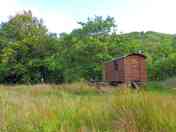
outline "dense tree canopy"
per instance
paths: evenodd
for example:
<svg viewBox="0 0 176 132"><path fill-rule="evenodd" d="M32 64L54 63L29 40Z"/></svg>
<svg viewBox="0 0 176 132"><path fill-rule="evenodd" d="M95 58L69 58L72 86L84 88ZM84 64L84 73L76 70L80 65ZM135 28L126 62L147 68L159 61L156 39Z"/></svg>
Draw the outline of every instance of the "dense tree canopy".
<svg viewBox="0 0 176 132"><path fill-rule="evenodd" d="M176 75L176 39L175 35L165 34L153 32L136 32L125 34L116 34L116 26L114 18L109 16L105 18L98 16L92 18L88 18L86 22L79 22L80 28L74 30L70 33L63 33L58 36L54 33L49 33L42 20L37 18L32 15L31 11L24 11L23 13L17 14L9 19L9 21L2 23L0 27L0 83L38 83L42 82L53 83L59 83L77 81L81 79L89 80L91 77L101 81L102 71L102 66L104 61L111 60L112 58L134 52L143 52L147 57L149 79L154 80L159 80Z"/></svg>

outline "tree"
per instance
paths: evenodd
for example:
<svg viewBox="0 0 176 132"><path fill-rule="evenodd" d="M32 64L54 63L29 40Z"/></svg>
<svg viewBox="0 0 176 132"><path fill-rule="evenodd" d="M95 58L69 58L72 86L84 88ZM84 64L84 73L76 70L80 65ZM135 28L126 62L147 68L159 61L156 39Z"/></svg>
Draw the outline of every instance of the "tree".
<svg viewBox="0 0 176 132"><path fill-rule="evenodd" d="M75 29L70 33L62 33L59 37L54 33L49 33L42 20L33 16L31 11L24 11L24 12L17 14L9 19L9 21L5 22L0 25L0 83L41 83L39 82L55 83L71 82L83 79L88 80L92 78L97 80L101 80L102 74L102 67L104 62L113 59L111 58L122 56L134 52L142 51L147 57L149 79L154 80L161 80L176 75L176 69L175 56L176 51L175 40L175 35L165 34L154 32L135 32L123 34L117 34L115 21L113 17L109 17L104 18L100 16L96 16L92 18L88 18L86 22L79 22L80 28Z"/></svg>
<svg viewBox="0 0 176 132"><path fill-rule="evenodd" d="M46 28L43 24L42 20L40 20L35 17L33 17L31 11L26 12L25 10L23 13L18 14L13 17L6 23L2 24L1 29L2 37L6 38L7 42L3 44L4 43L1 43L2 47L1 52L1 64L4 65L4 64L8 66L9 71L7 75L5 76L3 81L7 80L11 82L19 82L23 83L28 82L34 83L32 82L40 82L41 79L47 80L46 73L47 71L48 73L48 66L45 59L49 56L56 51L53 46L55 46L54 45L51 40L56 39L49 36Z"/></svg>
<svg viewBox="0 0 176 132"><path fill-rule="evenodd" d="M79 23L81 27L78 29L73 30L70 34L65 34L63 33L60 38L61 43L63 47L60 53L64 56L59 58L63 59L62 63L64 68L64 74L65 80L70 81L78 80L82 78L88 80L93 77L99 79L100 81L101 77L102 69L102 65L105 60L111 59L115 52L113 47L118 47L119 40L114 31L116 26L115 23L114 18L108 16L107 18L103 19L103 17L99 16L95 16L95 18L88 18L86 22L79 22Z"/></svg>
<svg viewBox="0 0 176 132"><path fill-rule="evenodd" d="M104 35L109 35L107 34L112 33L116 31L116 26L114 18L109 16L104 19L103 18L102 16L96 16L93 18L88 18L86 22L78 22L79 25L80 23L81 28L79 29L74 29L72 33L76 35L85 35L83 36L87 35L89 36Z"/></svg>

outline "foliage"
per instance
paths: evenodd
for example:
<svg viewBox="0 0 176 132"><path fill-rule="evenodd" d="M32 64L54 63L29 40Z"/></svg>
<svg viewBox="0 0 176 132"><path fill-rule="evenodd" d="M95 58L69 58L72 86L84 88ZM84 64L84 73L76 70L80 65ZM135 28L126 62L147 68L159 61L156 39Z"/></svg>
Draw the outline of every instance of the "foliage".
<svg viewBox="0 0 176 132"><path fill-rule="evenodd" d="M43 22L44 21L33 16L31 11L25 11L12 17L6 22L2 23L0 26L0 83L42 83L40 82L55 83L72 82L80 80L89 80L92 78L98 80L102 79L103 62L113 59L111 58L122 56L134 52L143 52L147 57L147 62L148 78L151 80L162 80L176 75L176 39L175 35L165 34L153 32L134 32L126 34L117 34L117 26L113 17L107 16L109 17L104 18L100 16L96 16L89 18L84 22L79 22L80 28L74 30L70 33L61 33L59 37L54 33L49 33L46 26L44 26Z"/></svg>
<svg viewBox="0 0 176 132"><path fill-rule="evenodd" d="M48 35L47 30L45 26L43 26L42 20L38 20L35 16L34 18L29 10L29 12L24 11L22 14L18 14L10 19L7 23L3 23L0 30L1 32L0 41L2 37L3 39L2 43L0 43L1 47L0 66L2 67L0 71L5 76L2 76L0 82L3 83L38 83L42 81L40 80L48 81L48 79L53 72L57 72L57 70L53 71L50 68L48 61L57 50L57 43L58 45L56 38L53 37ZM6 67L3 66L5 65Z"/></svg>

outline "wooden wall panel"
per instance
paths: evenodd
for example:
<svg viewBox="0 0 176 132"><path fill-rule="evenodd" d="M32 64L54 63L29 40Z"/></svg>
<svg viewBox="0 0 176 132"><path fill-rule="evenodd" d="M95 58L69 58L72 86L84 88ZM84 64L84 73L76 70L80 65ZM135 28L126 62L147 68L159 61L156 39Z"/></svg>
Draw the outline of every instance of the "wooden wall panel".
<svg viewBox="0 0 176 132"><path fill-rule="evenodd" d="M132 55L129 55L120 59L114 60L110 62L105 64L105 80L108 81L124 82L135 81L147 81L147 75L146 66L145 57L141 55L137 55L136 54ZM116 62L118 66L118 69L114 67Z"/></svg>

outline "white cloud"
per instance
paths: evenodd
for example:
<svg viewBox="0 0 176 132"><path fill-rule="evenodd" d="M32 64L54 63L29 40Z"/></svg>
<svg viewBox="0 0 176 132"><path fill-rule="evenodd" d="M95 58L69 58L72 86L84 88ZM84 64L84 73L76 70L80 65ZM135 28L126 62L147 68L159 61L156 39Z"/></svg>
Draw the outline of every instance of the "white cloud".
<svg viewBox="0 0 176 132"><path fill-rule="evenodd" d="M64 32L71 32L72 30L73 29L78 27L76 20L75 20L70 16L68 16L57 11L52 10L48 11L44 11L35 7L28 7L26 4L26 7L20 5L17 1L18 0L1 0L0 9L0 22L2 22L7 21L9 16L13 16L14 15L18 12L24 10L32 10L34 16L39 17L37 18L42 18L44 20L44 24L46 25L49 30L49 32L59 33Z"/></svg>
<svg viewBox="0 0 176 132"><path fill-rule="evenodd" d="M119 30L123 32L140 31L145 31L150 30L169 33L176 33L176 19L175 14L176 10L175 6L176 4L176 0L123 0L125 1L122 5L118 6L118 1L116 2L117 7L113 5L112 6L108 5L107 4L107 9L97 7L96 9L89 12L89 10L85 11L85 10L80 14L84 14L78 17L79 12L76 12L72 13L71 11L69 16L69 10L66 15L65 12L61 12L58 8L58 10L49 9L43 9L36 6L38 5L31 5L33 6L25 5L20 5L17 0L0 0L1 1L0 8L0 22L8 20L8 16L13 15L17 12L23 10L31 9L34 15L40 18L44 18L44 23L48 28L50 32L54 32L58 33L63 32L69 32L73 29L78 27L76 20L73 18L82 18L83 20L88 17L88 16L97 14L98 15L109 15L115 17L118 25ZM73 16L70 14L76 14Z"/></svg>
<svg viewBox="0 0 176 132"><path fill-rule="evenodd" d="M125 32L138 31L146 31L150 30L168 33L176 33L176 23L176 16L175 18L176 7L175 9L176 1L174 0L129 0L127 7L125 7L123 11L124 13L115 14L115 17L120 19L117 20L118 24L119 22L119 27L121 31Z"/></svg>
<svg viewBox="0 0 176 132"><path fill-rule="evenodd" d="M18 9L17 1L15 0L1 0L0 3L0 20L1 22L7 20L8 16L13 15Z"/></svg>
<svg viewBox="0 0 176 132"><path fill-rule="evenodd" d="M79 25L78 25L76 20L75 20L70 16L65 15L60 13L56 11L44 12L38 12L32 11L35 13L33 14L39 17L44 18L44 24L46 25L50 32L60 33L63 32L70 32L75 28L79 27Z"/></svg>

